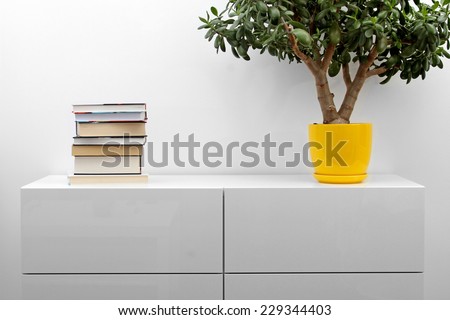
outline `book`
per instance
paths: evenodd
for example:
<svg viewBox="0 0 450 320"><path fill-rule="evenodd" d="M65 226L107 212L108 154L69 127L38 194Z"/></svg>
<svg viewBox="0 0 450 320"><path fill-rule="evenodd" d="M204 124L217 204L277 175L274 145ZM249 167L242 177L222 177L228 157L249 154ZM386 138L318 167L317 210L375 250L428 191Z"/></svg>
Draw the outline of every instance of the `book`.
<svg viewBox="0 0 450 320"><path fill-rule="evenodd" d="M68 177L70 186L71 185L96 184L125 184L129 183L134 184L148 184L148 175L69 175Z"/></svg>
<svg viewBox="0 0 450 320"><path fill-rule="evenodd" d="M72 106L74 113L83 112L117 112L130 111L135 112L146 111L146 103L107 103L105 104L76 104Z"/></svg>
<svg viewBox="0 0 450 320"><path fill-rule="evenodd" d="M74 173L75 175L84 174L141 174L141 156L81 156L75 156Z"/></svg>
<svg viewBox="0 0 450 320"><path fill-rule="evenodd" d="M122 136L122 137L127 135L132 136L145 136L145 122L91 122L87 123L77 122L76 125L76 130L77 136L82 137L107 137Z"/></svg>
<svg viewBox="0 0 450 320"><path fill-rule="evenodd" d="M75 156L142 156L143 146L139 145L126 145L128 146L120 145L111 145L72 145L72 155Z"/></svg>
<svg viewBox="0 0 450 320"><path fill-rule="evenodd" d="M104 144L113 145L144 145L146 142L146 136L138 137L135 136L131 137L125 137L73 137L74 140L73 145L106 145Z"/></svg>
<svg viewBox="0 0 450 320"><path fill-rule="evenodd" d="M80 122L103 122L126 121L143 121L147 120L146 112L142 111L143 112L93 112L79 113L75 113L75 121Z"/></svg>

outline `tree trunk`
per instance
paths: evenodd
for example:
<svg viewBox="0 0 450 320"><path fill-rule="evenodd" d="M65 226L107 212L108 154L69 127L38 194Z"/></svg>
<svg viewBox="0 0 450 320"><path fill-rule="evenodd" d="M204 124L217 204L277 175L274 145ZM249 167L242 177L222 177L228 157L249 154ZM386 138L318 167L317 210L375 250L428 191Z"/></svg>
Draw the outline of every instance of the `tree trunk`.
<svg viewBox="0 0 450 320"><path fill-rule="evenodd" d="M376 75L386 71L385 67L380 67L373 69L369 71L369 69L372 65L378 55L378 53L375 44L370 51L365 62L361 62L357 72L353 81L347 85L347 89L346 93L341 106L338 113L340 118L348 123L356 102L359 94L367 78L373 75ZM348 80L347 78L346 83L347 84Z"/></svg>
<svg viewBox="0 0 450 320"><path fill-rule="evenodd" d="M334 94L330 90L326 72L322 71L315 75L317 96L319 101L323 116L323 123L325 124L344 123L348 123L348 121L344 121L337 111L334 101Z"/></svg>
<svg viewBox="0 0 450 320"><path fill-rule="evenodd" d="M359 94L365 82L366 78L366 74L362 72L358 72L355 77L351 86L347 90L345 95L341 106L338 113L340 117L348 123L351 115L353 111Z"/></svg>

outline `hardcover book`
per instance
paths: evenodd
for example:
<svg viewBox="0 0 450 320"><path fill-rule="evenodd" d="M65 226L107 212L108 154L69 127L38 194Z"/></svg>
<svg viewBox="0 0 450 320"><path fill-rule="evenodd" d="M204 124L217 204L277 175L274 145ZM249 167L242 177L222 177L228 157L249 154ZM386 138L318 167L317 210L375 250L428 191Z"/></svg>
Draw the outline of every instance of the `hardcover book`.
<svg viewBox="0 0 450 320"><path fill-rule="evenodd" d="M74 113L83 112L113 112L130 111L137 112L142 111L146 111L146 103L108 103L106 104L76 104L72 106Z"/></svg>
<svg viewBox="0 0 450 320"><path fill-rule="evenodd" d="M146 112L88 112L86 113L75 113L75 120L78 122L118 122L123 121L121 122L132 121L144 121L147 119Z"/></svg>
<svg viewBox="0 0 450 320"><path fill-rule="evenodd" d="M75 156L141 156L143 151L143 146L137 145L97 145L99 146L93 145L72 145L72 155Z"/></svg>
<svg viewBox="0 0 450 320"><path fill-rule="evenodd" d="M84 174L141 174L141 156L124 156L120 157L114 156L115 157L109 156L79 156L75 157L74 172L75 175Z"/></svg>
<svg viewBox="0 0 450 320"><path fill-rule="evenodd" d="M74 137L74 141L73 145L106 145L104 144L113 145L144 145L146 142L146 136L139 137L133 136L129 136L123 137Z"/></svg>
<svg viewBox="0 0 450 320"><path fill-rule="evenodd" d="M96 184L112 184L110 183L116 184L123 183L128 184L126 183L137 184L148 184L148 175L123 175L71 175L68 177L70 186L71 185Z"/></svg>
<svg viewBox="0 0 450 320"><path fill-rule="evenodd" d="M145 136L145 122L95 122L83 123L77 122L76 127L77 136L82 137L92 137L127 136L125 135L134 136Z"/></svg>

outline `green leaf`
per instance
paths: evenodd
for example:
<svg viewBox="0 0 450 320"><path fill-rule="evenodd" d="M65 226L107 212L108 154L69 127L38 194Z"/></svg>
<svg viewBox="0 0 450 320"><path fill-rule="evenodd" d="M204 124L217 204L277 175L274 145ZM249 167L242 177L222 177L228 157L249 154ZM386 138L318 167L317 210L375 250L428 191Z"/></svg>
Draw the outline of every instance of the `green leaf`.
<svg viewBox="0 0 450 320"><path fill-rule="evenodd" d="M365 42L366 42L366 38L364 33L361 33L359 37L359 41L358 44L360 47L364 46Z"/></svg>
<svg viewBox="0 0 450 320"><path fill-rule="evenodd" d="M214 31L213 29L209 29L206 33L205 35L205 39L208 39L209 42L211 37L212 36L214 35Z"/></svg>
<svg viewBox="0 0 450 320"><path fill-rule="evenodd" d="M272 46L269 46L268 49L269 54L273 56L278 56L278 52L276 48Z"/></svg>
<svg viewBox="0 0 450 320"><path fill-rule="evenodd" d="M412 46L409 46L403 49L401 55L403 58L407 58L411 56L415 53L415 49L416 50L414 45L410 45Z"/></svg>
<svg viewBox="0 0 450 320"><path fill-rule="evenodd" d="M383 53L386 49L388 44L386 36L382 35L379 39L377 39L376 47L377 51L379 54Z"/></svg>
<svg viewBox="0 0 450 320"><path fill-rule="evenodd" d="M216 9L213 5L210 9L211 13L214 15L218 17L218 12L217 7Z"/></svg>
<svg viewBox="0 0 450 320"><path fill-rule="evenodd" d="M347 52L345 52L342 56L342 62L343 64L347 64L350 63L351 59L351 55Z"/></svg>
<svg viewBox="0 0 450 320"><path fill-rule="evenodd" d="M379 83L382 85L387 84L390 80L392 77L393 76L386 76L388 77L381 82Z"/></svg>
<svg viewBox="0 0 450 320"><path fill-rule="evenodd" d="M253 23L250 21L246 20L244 23L244 28L249 31L252 31L253 29Z"/></svg>
<svg viewBox="0 0 450 320"><path fill-rule="evenodd" d="M298 8L298 9L301 16L302 17L309 20L311 15L310 16L310 12L304 7L302 7Z"/></svg>
<svg viewBox="0 0 450 320"><path fill-rule="evenodd" d="M375 27L376 31L380 32L384 32L384 27L381 25L377 23L376 22Z"/></svg>
<svg viewBox="0 0 450 320"><path fill-rule="evenodd" d="M406 13L409 14L411 10L411 8L408 0L404 1L402 1L404 8L403 8Z"/></svg>
<svg viewBox="0 0 450 320"><path fill-rule="evenodd" d="M315 20L318 21L322 20L327 14L329 12L329 8L327 8L325 9L320 12L315 16Z"/></svg>
<svg viewBox="0 0 450 320"><path fill-rule="evenodd" d="M243 38L245 30L242 26L241 28L237 29L236 36L236 40L239 40Z"/></svg>
<svg viewBox="0 0 450 320"><path fill-rule="evenodd" d="M352 26L354 29L359 29L361 25L360 21L359 20L355 20Z"/></svg>
<svg viewBox="0 0 450 320"><path fill-rule="evenodd" d="M247 50L241 45L237 47L237 51L241 57L245 57L247 54Z"/></svg>
<svg viewBox="0 0 450 320"><path fill-rule="evenodd" d="M328 74L330 77L334 77L339 74L340 70L341 67L339 63L335 61L333 61L330 65L328 69Z"/></svg>
<svg viewBox="0 0 450 320"><path fill-rule="evenodd" d="M341 31L339 26L337 22L334 22L330 28L329 34L330 42L334 45L338 44L341 40Z"/></svg>
<svg viewBox="0 0 450 320"><path fill-rule="evenodd" d="M429 71L430 67L430 62L428 58L425 58L423 61L423 70L428 71Z"/></svg>
<svg viewBox="0 0 450 320"><path fill-rule="evenodd" d="M220 44L220 38L221 38L220 36L216 36L214 43L214 47L217 49L219 48Z"/></svg>
<svg viewBox="0 0 450 320"><path fill-rule="evenodd" d="M396 65L399 60L398 56L391 56L386 62L386 68L390 69L391 68Z"/></svg>
<svg viewBox="0 0 450 320"><path fill-rule="evenodd" d="M388 11L381 11L378 15L378 19L381 20L382 20L386 19L388 15Z"/></svg>
<svg viewBox="0 0 450 320"><path fill-rule="evenodd" d="M437 55L435 54L432 55L432 59L431 63L432 67L436 67L438 63L439 59Z"/></svg>
<svg viewBox="0 0 450 320"><path fill-rule="evenodd" d="M222 52L226 52L226 48L224 38L223 40L223 36L220 41L220 48Z"/></svg>
<svg viewBox="0 0 450 320"><path fill-rule="evenodd" d="M370 51L372 47L373 43L373 39L372 37L367 39L366 40L364 46L364 50L366 51Z"/></svg>
<svg viewBox="0 0 450 320"><path fill-rule="evenodd" d="M233 54L236 58L240 58L239 54L238 53L234 47L231 47L231 50Z"/></svg>
<svg viewBox="0 0 450 320"><path fill-rule="evenodd" d="M364 34L366 38L371 38L373 35L373 29L367 29Z"/></svg>
<svg viewBox="0 0 450 320"><path fill-rule="evenodd" d="M428 23L426 24L425 25L426 29L428 33L434 35L436 34L436 30L435 27Z"/></svg>
<svg viewBox="0 0 450 320"><path fill-rule="evenodd" d="M273 6L269 8L269 15L273 24L277 24L280 18L280 12L278 8L274 6Z"/></svg>
<svg viewBox="0 0 450 320"><path fill-rule="evenodd" d="M450 59L450 53L445 50L442 50L442 54L447 58Z"/></svg>
<svg viewBox="0 0 450 320"><path fill-rule="evenodd" d="M310 34L305 30L301 29L294 29L292 32L293 34L297 39L299 43L305 47L310 47L312 44L312 38Z"/></svg>
<svg viewBox="0 0 450 320"><path fill-rule="evenodd" d="M426 74L425 70L422 70L421 75L422 80L425 80L426 76Z"/></svg>
<svg viewBox="0 0 450 320"><path fill-rule="evenodd" d="M266 4L262 1L257 1L256 3L256 7L259 12L264 13L264 14L268 12L268 8Z"/></svg>
<svg viewBox="0 0 450 320"><path fill-rule="evenodd" d="M306 27L305 25L297 21L291 20L293 21L289 21L289 24L296 28L300 28L305 29Z"/></svg>

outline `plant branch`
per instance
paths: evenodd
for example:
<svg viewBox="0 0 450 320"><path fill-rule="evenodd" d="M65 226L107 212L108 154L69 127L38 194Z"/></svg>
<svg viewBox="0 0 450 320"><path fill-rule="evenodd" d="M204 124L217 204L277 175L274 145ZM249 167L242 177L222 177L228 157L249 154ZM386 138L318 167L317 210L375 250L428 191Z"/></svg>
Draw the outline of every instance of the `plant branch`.
<svg viewBox="0 0 450 320"><path fill-rule="evenodd" d="M283 19L282 21L283 25L286 32L291 45L292 49L296 56L302 60L307 66L311 72L315 79L316 89L317 96L320 104L324 120L324 123L341 123L341 120L334 103L334 94L330 92L329 84L327 78L327 73L321 69L321 64L320 57L318 61L314 60L301 51L298 47L297 42L295 37L292 33L291 26L287 24Z"/></svg>
<svg viewBox="0 0 450 320"><path fill-rule="evenodd" d="M372 76L379 75L385 73L388 69L384 67L379 67L368 71L366 75L366 78L368 78Z"/></svg>
<svg viewBox="0 0 450 320"><path fill-rule="evenodd" d="M350 69L348 64L343 64L343 78L346 85L347 89L352 85L352 82L350 74Z"/></svg>
<svg viewBox="0 0 450 320"><path fill-rule="evenodd" d="M318 43L313 43L312 46L314 60L320 61L321 56L319 48L317 44Z"/></svg>
<svg viewBox="0 0 450 320"><path fill-rule="evenodd" d="M296 37L292 34L291 29L292 27L283 20L282 21L285 30L288 36L289 41L291 45L291 47L295 55L303 61L307 66L313 75L314 75L316 78L320 68L317 65L311 58L301 51L297 44Z"/></svg>
<svg viewBox="0 0 450 320"><path fill-rule="evenodd" d="M362 66L364 70L362 70L362 72L367 73L370 67L371 67L375 60L378 56L378 52L376 48L376 45L374 45L371 50L368 56L368 58L367 60Z"/></svg>
<svg viewBox="0 0 450 320"><path fill-rule="evenodd" d="M323 123L339 123L340 117L336 109L334 102L334 94L330 91L329 84L327 79L326 72L320 71L316 79L316 89L317 95L322 112L323 116Z"/></svg>
<svg viewBox="0 0 450 320"><path fill-rule="evenodd" d="M328 68L332 60L336 47L336 46L330 43L327 47L323 58L321 67L324 71L328 70Z"/></svg>
<svg viewBox="0 0 450 320"><path fill-rule="evenodd" d="M340 117L348 122L353 111L355 103L362 88L368 76L369 69L373 64L378 55L378 54L375 44L371 49L366 61L361 62L354 79L348 88L341 106L338 112Z"/></svg>

